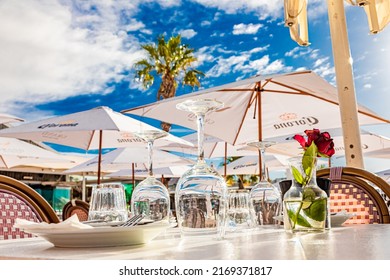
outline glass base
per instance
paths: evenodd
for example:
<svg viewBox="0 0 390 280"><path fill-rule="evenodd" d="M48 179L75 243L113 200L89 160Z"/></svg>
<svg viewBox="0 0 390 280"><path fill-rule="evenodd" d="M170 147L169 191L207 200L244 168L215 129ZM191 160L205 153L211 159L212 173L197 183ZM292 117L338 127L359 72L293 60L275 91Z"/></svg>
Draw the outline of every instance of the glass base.
<svg viewBox="0 0 390 280"><path fill-rule="evenodd" d="M88 220L101 220L105 222L117 222L126 221L128 217L127 209L122 211L118 210L116 211L89 211Z"/></svg>
<svg viewBox="0 0 390 280"><path fill-rule="evenodd" d="M188 228L182 227L180 231L182 237L208 237L213 236L218 237L223 235L220 233L218 233L218 231L215 227L213 228Z"/></svg>

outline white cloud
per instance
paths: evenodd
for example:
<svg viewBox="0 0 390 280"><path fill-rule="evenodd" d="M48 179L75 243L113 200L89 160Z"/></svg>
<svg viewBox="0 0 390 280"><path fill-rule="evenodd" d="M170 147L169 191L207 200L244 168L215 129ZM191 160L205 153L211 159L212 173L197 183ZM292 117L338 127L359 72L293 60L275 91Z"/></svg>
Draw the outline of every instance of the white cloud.
<svg viewBox="0 0 390 280"><path fill-rule="evenodd" d="M296 47L293 49L285 53L285 56L295 58L295 59L300 58L311 57L309 58L314 59L317 57L318 53L318 51L316 50L314 50L309 47L309 48Z"/></svg>
<svg viewBox="0 0 390 280"><path fill-rule="evenodd" d="M231 56L227 58L219 57L217 60L217 64L212 67L206 74L207 77L219 77L219 76L233 72L237 70L242 70L243 68L243 64L247 61L249 57L248 56L244 54L245 55L235 56Z"/></svg>
<svg viewBox="0 0 390 280"><path fill-rule="evenodd" d="M250 12L255 13L262 19L263 19L269 16L276 17L280 17L281 14L283 14L283 5L282 1L257 0L248 0L244 1L230 0L191 0L207 7L217 8L224 11L229 14L236 14L239 12Z"/></svg>
<svg viewBox="0 0 390 280"><path fill-rule="evenodd" d="M218 47L214 46L216 47L203 47L197 51L194 54L197 59L197 61L194 65L195 68L201 65L205 62L210 62L214 61L214 56L212 55L213 51Z"/></svg>
<svg viewBox="0 0 390 280"><path fill-rule="evenodd" d="M38 103L52 101L78 95L105 91L107 81L119 81L124 78L121 73L130 67L134 61L139 59L141 54L137 48L138 44L136 40L122 32L124 27L119 25L117 14L121 8L120 6L99 6L100 16L86 15L54 1L21 1L3 0L0 9L0 42L2 51L0 53L0 81L1 85L0 92L1 96L0 105L9 104L16 100L21 100L25 102ZM87 9L94 1L79 3L78 9ZM125 8L134 8L133 4L124 2ZM137 24L140 29L143 24Z"/></svg>
<svg viewBox="0 0 390 280"><path fill-rule="evenodd" d="M258 47L253 49L249 51L251 54L256 53L263 52L269 49L270 45L269 44L263 47Z"/></svg>
<svg viewBox="0 0 390 280"><path fill-rule="evenodd" d="M179 35L180 33L182 37L185 38L189 39L195 36L196 36L197 32L195 30L191 29L185 29L187 30L182 30L178 31Z"/></svg>
<svg viewBox="0 0 390 280"><path fill-rule="evenodd" d="M217 62L206 74L207 77L217 77L234 72L232 73L237 73L249 75L251 76L257 74L265 75L269 74L292 71L294 68L287 66L280 60L271 61L269 56L265 55L258 59L252 59L251 56L252 55L251 51L246 51L248 52L243 52L239 55L233 55L226 58L222 57L217 57Z"/></svg>
<svg viewBox="0 0 390 280"><path fill-rule="evenodd" d="M335 74L335 70L333 66L330 65L330 63L326 63L326 64L321 66L314 69L312 70L316 73L321 76L325 78L334 78Z"/></svg>
<svg viewBox="0 0 390 280"><path fill-rule="evenodd" d="M181 0L154 0L161 6L167 8L178 6L181 4ZM147 2L155 2L152 0L153 1L148 0L150 1L144 1ZM135 0L131 0L133 1ZM139 2L138 0L137 2Z"/></svg>
<svg viewBox="0 0 390 280"><path fill-rule="evenodd" d="M300 49L300 47L295 47L295 48L285 53L285 56L289 57L293 57Z"/></svg>
<svg viewBox="0 0 390 280"><path fill-rule="evenodd" d="M364 87L366 89L371 89L372 87L372 85L370 84L364 84L363 88Z"/></svg>
<svg viewBox="0 0 390 280"><path fill-rule="evenodd" d="M255 24L249 23L251 24L247 24L239 23L241 24L234 25L233 28L233 33L234 35L249 34L256 34L258 31L263 25L261 24Z"/></svg>
<svg viewBox="0 0 390 280"><path fill-rule="evenodd" d="M206 20L204 21L202 21L201 24L202 27L210 26L211 24L211 22Z"/></svg>
<svg viewBox="0 0 390 280"><path fill-rule="evenodd" d="M141 29L145 28L145 24L134 19L131 19L129 24L126 25L125 28L126 31L134 31L143 30Z"/></svg>
<svg viewBox="0 0 390 280"><path fill-rule="evenodd" d="M328 58L330 57L323 57L325 58L320 58L315 61L313 67L315 68L323 64L330 59Z"/></svg>

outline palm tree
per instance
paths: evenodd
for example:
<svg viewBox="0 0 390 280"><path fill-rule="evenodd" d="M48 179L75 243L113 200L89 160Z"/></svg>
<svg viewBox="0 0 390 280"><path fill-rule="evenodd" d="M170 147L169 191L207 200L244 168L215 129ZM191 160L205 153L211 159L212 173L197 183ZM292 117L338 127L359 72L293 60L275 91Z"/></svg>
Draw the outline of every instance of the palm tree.
<svg viewBox="0 0 390 280"><path fill-rule="evenodd" d="M158 44L146 44L140 46L148 53L148 58L139 61L135 63L136 77L143 85L146 89L153 85L156 74L161 76L161 83L157 93L157 100L170 98L175 96L179 81L184 85L192 86L192 88L200 86L199 78L204 76L204 73L198 70L191 68L192 64L197 61L197 58L193 56L194 49L189 48L187 45L181 43L181 36L179 35L171 37L167 42L163 34L158 37ZM168 132L170 128L170 124L162 123L162 128Z"/></svg>

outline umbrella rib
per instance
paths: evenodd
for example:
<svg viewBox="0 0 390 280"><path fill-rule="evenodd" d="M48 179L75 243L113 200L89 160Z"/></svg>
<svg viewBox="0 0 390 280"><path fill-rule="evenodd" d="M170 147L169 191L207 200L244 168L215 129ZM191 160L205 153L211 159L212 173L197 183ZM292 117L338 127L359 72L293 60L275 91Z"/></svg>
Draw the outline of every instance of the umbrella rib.
<svg viewBox="0 0 390 280"><path fill-rule="evenodd" d="M292 90L297 91L296 93L292 92L288 92L271 90L264 89L265 92L278 92L286 94L298 94L311 96L318 99L328 102L332 104L340 106L339 105L339 103L313 94L305 91L300 90L282 83L274 81L274 80L270 81L278 85L288 88ZM358 112L367 116L386 122L386 123L390 123L390 120L373 115L374 114L364 112L359 109L358 108Z"/></svg>
<svg viewBox="0 0 390 280"><path fill-rule="evenodd" d="M245 110L245 114L244 112L243 117L241 120L241 122L235 137L233 143L231 144L235 145L236 142L239 134L242 128L245 117L247 115L249 108L250 108L253 101L256 100L256 97L252 98L248 101L248 102L247 106ZM256 86L251 90L252 92L252 96L255 91L256 91Z"/></svg>

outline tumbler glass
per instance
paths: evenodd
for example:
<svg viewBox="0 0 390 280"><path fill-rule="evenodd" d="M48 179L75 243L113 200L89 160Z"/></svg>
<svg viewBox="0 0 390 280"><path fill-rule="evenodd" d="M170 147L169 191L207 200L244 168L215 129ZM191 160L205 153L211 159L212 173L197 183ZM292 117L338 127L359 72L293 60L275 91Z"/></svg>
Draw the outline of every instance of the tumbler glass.
<svg viewBox="0 0 390 280"><path fill-rule="evenodd" d="M96 220L106 222L118 222L127 220L128 216L128 212L127 211L125 193L123 185L118 183L113 184L102 184L94 186L92 192L89 211L88 220Z"/></svg>

